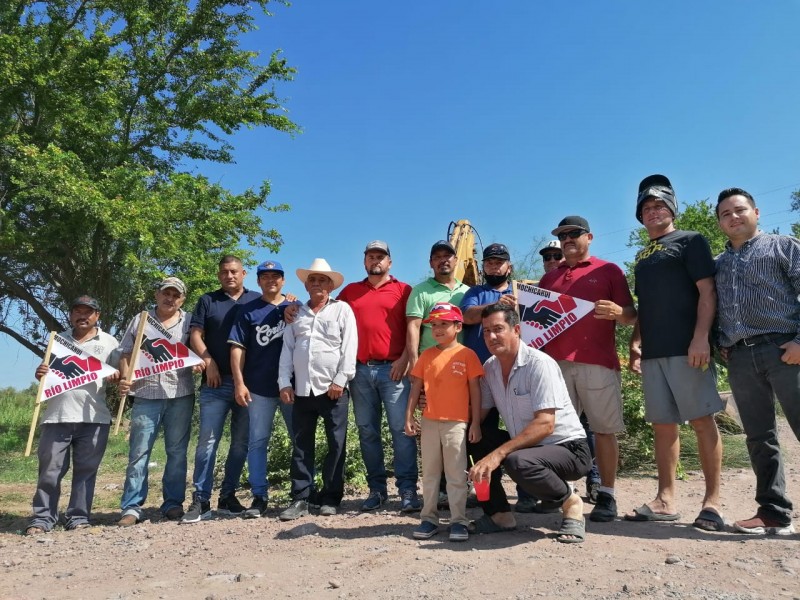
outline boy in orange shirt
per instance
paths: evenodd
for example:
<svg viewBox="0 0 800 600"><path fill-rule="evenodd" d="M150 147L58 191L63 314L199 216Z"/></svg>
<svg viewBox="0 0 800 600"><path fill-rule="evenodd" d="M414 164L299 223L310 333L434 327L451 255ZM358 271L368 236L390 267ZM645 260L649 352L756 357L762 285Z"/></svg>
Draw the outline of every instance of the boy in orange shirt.
<svg viewBox="0 0 800 600"><path fill-rule="evenodd" d="M449 541L466 541L469 536L467 527L466 506L468 491L466 472L467 466L466 437L472 444L481 440L480 419L481 401L479 380L483 373L483 368L475 352L459 343L456 338L462 328L463 316L459 308L449 303L438 303L432 309L424 322L431 324L433 337L438 344L423 352L411 371L412 384L406 414L406 435L416 435L418 428L413 416L423 389L426 399L420 426L421 432L423 502L420 526L414 530L413 537L417 539L429 539L439 531L439 522L437 505L441 472L445 472L451 515Z"/></svg>

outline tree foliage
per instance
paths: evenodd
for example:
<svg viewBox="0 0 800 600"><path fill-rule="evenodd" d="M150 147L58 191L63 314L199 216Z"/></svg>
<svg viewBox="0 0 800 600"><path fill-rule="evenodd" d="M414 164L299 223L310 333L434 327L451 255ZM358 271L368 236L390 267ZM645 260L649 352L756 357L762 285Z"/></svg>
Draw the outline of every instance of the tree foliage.
<svg viewBox="0 0 800 600"><path fill-rule="evenodd" d="M232 146L226 138L243 127L267 127L292 134L298 127L287 117L274 88L275 83L290 80L294 72L277 50L261 65L258 54L240 47L241 36L255 29L253 7L266 13L268 0L48 0L19 0L0 4L0 330L39 354L45 333L63 323L65 305L78 294L89 293L101 300L105 327L115 332L150 299L153 283L166 273L181 276L195 295L213 286L217 258L246 244L276 250L282 240L275 229L264 229L256 209L285 210L285 206L267 207L268 184L236 194L188 169L191 161L232 162Z"/></svg>
<svg viewBox="0 0 800 600"><path fill-rule="evenodd" d="M791 210L796 212L800 211L800 190L792 192L791 201ZM792 235L795 237L800 237L800 223L794 223L791 225L792 229Z"/></svg>

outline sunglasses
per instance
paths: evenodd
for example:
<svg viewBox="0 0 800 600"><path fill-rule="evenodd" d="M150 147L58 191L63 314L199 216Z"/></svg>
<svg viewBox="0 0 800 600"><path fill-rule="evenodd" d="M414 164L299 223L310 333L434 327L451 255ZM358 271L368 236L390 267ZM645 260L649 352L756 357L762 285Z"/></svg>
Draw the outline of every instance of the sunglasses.
<svg viewBox="0 0 800 600"><path fill-rule="evenodd" d="M545 262L554 260L558 261L562 260L563 256L563 255L559 253L560 254L547 254L543 255L543 261L546 261Z"/></svg>
<svg viewBox="0 0 800 600"><path fill-rule="evenodd" d="M563 241L568 238L572 239L576 239L584 234L589 233L585 230L581 229L571 230L566 232L562 232L557 235L558 241Z"/></svg>

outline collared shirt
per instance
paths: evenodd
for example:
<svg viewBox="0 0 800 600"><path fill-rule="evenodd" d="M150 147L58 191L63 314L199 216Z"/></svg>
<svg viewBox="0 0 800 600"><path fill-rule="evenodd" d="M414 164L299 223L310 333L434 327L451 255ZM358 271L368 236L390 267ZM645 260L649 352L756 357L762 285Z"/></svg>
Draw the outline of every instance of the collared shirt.
<svg viewBox="0 0 800 600"><path fill-rule="evenodd" d="M376 288L370 283L368 277L361 281L348 284L339 294L338 299L347 302L354 312L358 333L358 349L357 358L359 362L365 363L370 360L397 360L403 353L406 343L407 322L405 313L407 301L411 292L411 286L390 276L389 281Z"/></svg>
<svg viewBox="0 0 800 600"><path fill-rule="evenodd" d="M543 276L539 284L542 288L592 302L600 300L611 300L623 308L634 304L624 273L617 265L595 257L589 257L571 267L564 263ZM568 329L545 344L543 351L555 359L601 366L619 371L620 365L616 349L615 332L616 320L596 319L591 312Z"/></svg>
<svg viewBox="0 0 800 600"><path fill-rule="evenodd" d="M509 376L508 385L504 384L500 362L493 355L484 365L485 375L481 382L482 408L489 409L496 406L512 438L522 432L534 418L537 411L555 409L555 424L553 433L541 441L538 445L558 444L586 437L585 432L573 407L559 366L553 359L542 352L520 343L515 363Z"/></svg>
<svg viewBox="0 0 800 600"><path fill-rule="evenodd" d="M186 367L180 369L151 375L134 381L130 389L130 396L146 399L167 399L183 397L194 393L194 381L192 368ZM184 344L188 344L191 318L191 314L179 309L180 317L173 325L165 328L174 338ZM135 316L127 328L120 345L122 354L131 355L141 314ZM147 312L154 320L160 322L154 308Z"/></svg>
<svg viewBox="0 0 800 600"><path fill-rule="evenodd" d="M790 236L760 233L735 250L728 241L725 253L717 257L715 278L718 298L718 319L720 331L720 344L724 347L731 346L744 338L771 333L796 335L794 341L800 343L800 300L800 240Z"/></svg>
<svg viewBox="0 0 800 600"><path fill-rule="evenodd" d="M278 380L279 390L290 386L293 372L295 380L294 392L300 396L321 395L327 392L332 383L344 388L354 376L358 343L355 317L348 303L331 299L317 314L305 302L301 307L293 323L284 330L283 345L280 358Z"/></svg>
<svg viewBox="0 0 800 600"><path fill-rule="evenodd" d="M406 317L426 319L434 305L440 302L448 302L458 307L469 287L457 280L453 289L439 282L434 278L430 278L425 281L413 287L406 308ZM435 345L430 324L421 323L419 353ZM458 334L458 339L461 343L463 339L463 331Z"/></svg>
<svg viewBox="0 0 800 600"><path fill-rule="evenodd" d="M104 379L83 386L71 389L55 396L47 401L42 423L84 423L107 424L111 422L111 415L106 403L106 385ZM71 328L59 334L92 356L116 368L118 367L120 354L117 339L97 328L96 335L83 342L74 339Z"/></svg>
<svg viewBox="0 0 800 600"><path fill-rule="evenodd" d="M221 376L231 376L230 359L230 348L228 342L229 334L238 314L239 307L262 297L260 292L244 289L238 299L234 299L221 288L212 292L207 293L200 297L191 318L191 327L203 330L203 338L211 358L215 361Z"/></svg>

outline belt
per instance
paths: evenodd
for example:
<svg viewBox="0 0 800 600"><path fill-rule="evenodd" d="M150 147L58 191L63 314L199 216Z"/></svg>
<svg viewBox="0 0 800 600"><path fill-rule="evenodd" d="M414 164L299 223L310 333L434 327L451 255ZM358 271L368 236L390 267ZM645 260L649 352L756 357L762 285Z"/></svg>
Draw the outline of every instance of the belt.
<svg viewBox="0 0 800 600"><path fill-rule="evenodd" d="M770 334L763 334L741 339L734 344L734 346L743 346L750 347L779 341L784 342L787 338L792 339L795 337L795 333L772 333Z"/></svg>
<svg viewBox="0 0 800 600"><path fill-rule="evenodd" d="M369 359L371 360L363 361L358 361L362 364L368 366L376 366L390 364L394 362L393 360L377 360Z"/></svg>

